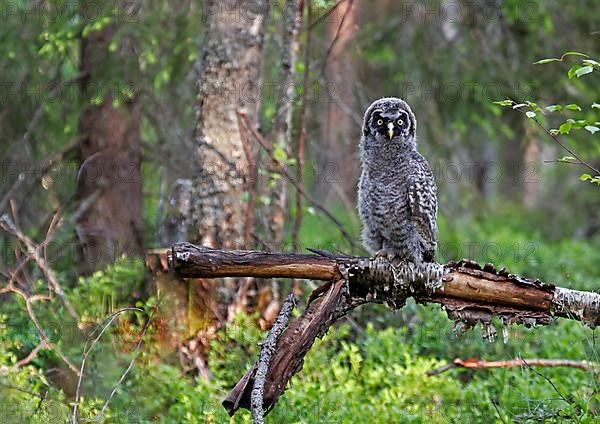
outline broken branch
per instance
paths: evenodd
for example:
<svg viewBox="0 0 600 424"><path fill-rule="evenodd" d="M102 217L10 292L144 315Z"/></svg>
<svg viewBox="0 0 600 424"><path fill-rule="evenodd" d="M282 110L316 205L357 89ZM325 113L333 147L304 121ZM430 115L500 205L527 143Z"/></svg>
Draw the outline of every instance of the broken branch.
<svg viewBox="0 0 600 424"><path fill-rule="evenodd" d="M264 423L263 401L265 381L266 377L272 357L275 352L276 344L288 324L290 315L295 305L295 299L293 294L289 294L286 298L275 322L262 345L259 359L257 363L257 368L251 396L251 406L253 421L258 424Z"/></svg>
<svg viewBox="0 0 600 424"><path fill-rule="evenodd" d="M406 290L392 290L402 284L419 303L433 302L442 304L452 318L469 319L469 311L476 311L483 316L499 316L509 323L518 322L529 325L546 323L555 316L578 320L594 327L600 322L600 294L569 289L509 274L505 269L497 270L489 263L484 268L471 261L444 264L443 286L429 293L420 289L411 281L398 282L394 266L386 260L355 257L327 257L318 255L273 253L252 251L225 251L184 243L179 243L173 246L169 259L171 267L179 276L186 278L254 277L267 278L293 278L330 281L347 277L352 295L365 301L392 304L400 307L406 299Z"/></svg>
<svg viewBox="0 0 600 424"><path fill-rule="evenodd" d="M585 371L598 370L598 365L586 361L555 359L527 359L517 358L512 360L494 361L488 361L474 358L465 360L457 358L450 363L444 366L428 371L426 375L431 376L437 375L454 368L477 369L502 368L531 367L570 367L580 369Z"/></svg>
<svg viewBox="0 0 600 424"><path fill-rule="evenodd" d="M528 326L549 323L557 316L581 321L594 328L600 322L600 294L567 289L510 274L505 269L497 270L491 263L482 267L468 260L441 265L436 263L416 265L408 262L392 263L383 258L366 258L345 256L271 253L252 251L225 251L179 242L173 246L168 259L171 270L185 278L251 277L312 279L329 282L314 292L314 301L308 305L302 315L287 328L278 340L265 380L263 402L264 410L270 411L284 391L292 376L301 370L305 356L317 337L322 337L331 325L357 307L369 302L384 303L394 309L401 308L410 296L420 303L440 303L445 309L449 318L467 326L479 324L485 329L491 329L492 317L499 317L506 324L519 323ZM251 393L257 370L256 363L236 385L222 403L231 416L241 407L251 409Z"/></svg>

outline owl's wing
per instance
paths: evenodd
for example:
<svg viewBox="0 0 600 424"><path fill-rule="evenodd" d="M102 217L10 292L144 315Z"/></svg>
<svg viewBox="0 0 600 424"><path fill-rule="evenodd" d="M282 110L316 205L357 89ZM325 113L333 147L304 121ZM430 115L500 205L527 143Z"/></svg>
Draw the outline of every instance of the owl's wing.
<svg viewBox="0 0 600 424"><path fill-rule="evenodd" d="M423 157L419 155L413 163L418 167L413 174L408 187L408 193L409 209L411 213L411 220L417 231L424 243L424 247L428 256L434 256L436 245L436 238L437 226L436 222L437 204L437 189L433 175L429 166Z"/></svg>

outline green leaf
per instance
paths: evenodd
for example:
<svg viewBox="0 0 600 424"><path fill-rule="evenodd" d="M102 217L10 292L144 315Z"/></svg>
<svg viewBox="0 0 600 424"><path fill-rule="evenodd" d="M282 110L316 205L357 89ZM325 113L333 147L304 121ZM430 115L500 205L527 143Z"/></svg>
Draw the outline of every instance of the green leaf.
<svg viewBox="0 0 600 424"><path fill-rule="evenodd" d="M528 111L525 113L527 117L532 119L536 117L536 113L532 111Z"/></svg>
<svg viewBox="0 0 600 424"><path fill-rule="evenodd" d="M551 105L544 108L550 112L560 111L562 110L562 106L558 104L554 105Z"/></svg>
<svg viewBox="0 0 600 424"><path fill-rule="evenodd" d="M510 106L514 103L512 100L506 99L507 100L497 101L493 102L493 104L499 105L504 107L509 106Z"/></svg>
<svg viewBox="0 0 600 424"><path fill-rule="evenodd" d="M569 79L571 79L575 77L576 76L576 72L583 66L576 64L575 63L569 70L567 74Z"/></svg>
<svg viewBox="0 0 600 424"><path fill-rule="evenodd" d="M532 64L537 65L544 64L554 62L559 62L562 60L559 58L545 58L547 59L542 59L535 62Z"/></svg>
<svg viewBox="0 0 600 424"><path fill-rule="evenodd" d="M259 202L264 205L269 206L271 202L271 198L269 196L263 195L259 197Z"/></svg>
<svg viewBox="0 0 600 424"><path fill-rule="evenodd" d="M582 110L580 106L576 104L572 103L574 104L569 104L565 106L566 109L574 111L580 111Z"/></svg>
<svg viewBox="0 0 600 424"><path fill-rule="evenodd" d="M582 76L590 73L593 71L593 67L588 65L580 68L575 72L575 74L578 78Z"/></svg>
<svg viewBox="0 0 600 424"><path fill-rule="evenodd" d="M526 105L531 108L534 109L539 109L538 105L537 104L537 103L529 101L526 101Z"/></svg>
<svg viewBox="0 0 600 424"><path fill-rule="evenodd" d="M275 148L273 152L273 156L278 162L283 163L285 162L287 158L287 154L285 150L282 148Z"/></svg>
<svg viewBox="0 0 600 424"><path fill-rule="evenodd" d="M594 66L595 67L599 67L600 69L600 63L594 60L589 59L585 59L581 62L584 63L586 65Z"/></svg>
<svg viewBox="0 0 600 424"><path fill-rule="evenodd" d="M590 57L586 54L574 51L568 51L562 55L561 59L563 59L567 56L573 55L576 56L581 56L587 58L589 58Z"/></svg>
<svg viewBox="0 0 600 424"><path fill-rule="evenodd" d="M592 134L597 133L595 132L600 131L600 128L596 126L592 125L588 125L584 127L584 128Z"/></svg>
<svg viewBox="0 0 600 424"><path fill-rule="evenodd" d="M574 157L570 156L565 156L557 160L557 162L565 163L569 163L576 160Z"/></svg>
<svg viewBox="0 0 600 424"><path fill-rule="evenodd" d="M572 127L572 124L570 123L562 123L564 124L560 125L559 130L560 134L568 134Z"/></svg>
<svg viewBox="0 0 600 424"><path fill-rule="evenodd" d="M578 178L582 181L587 181L592 179L592 176L590 174L586 173L584 173Z"/></svg>

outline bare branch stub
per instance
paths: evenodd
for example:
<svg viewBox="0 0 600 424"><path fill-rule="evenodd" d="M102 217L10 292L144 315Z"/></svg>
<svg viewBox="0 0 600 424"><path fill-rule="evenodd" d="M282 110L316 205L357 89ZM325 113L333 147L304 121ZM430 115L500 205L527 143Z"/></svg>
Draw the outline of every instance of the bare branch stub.
<svg viewBox="0 0 600 424"><path fill-rule="evenodd" d="M239 277L276 278L294 278L300 274L306 279L329 280L339 277L336 267L335 261L315 255L288 255L275 253L251 251L223 251L195 245L188 243L179 243L174 245L169 260L170 269L180 276L186 278L201 274L203 278Z"/></svg>

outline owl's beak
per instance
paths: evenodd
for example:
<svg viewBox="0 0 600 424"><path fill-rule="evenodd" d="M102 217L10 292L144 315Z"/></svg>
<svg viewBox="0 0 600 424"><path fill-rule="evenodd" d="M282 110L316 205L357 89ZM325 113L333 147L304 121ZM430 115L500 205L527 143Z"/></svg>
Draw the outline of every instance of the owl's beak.
<svg viewBox="0 0 600 424"><path fill-rule="evenodd" d="M394 124L391 122L389 122L387 126L388 126L388 131L387 133L390 140L393 138L394 132Z"/></svg>

